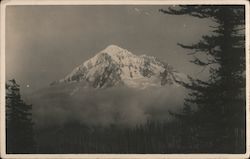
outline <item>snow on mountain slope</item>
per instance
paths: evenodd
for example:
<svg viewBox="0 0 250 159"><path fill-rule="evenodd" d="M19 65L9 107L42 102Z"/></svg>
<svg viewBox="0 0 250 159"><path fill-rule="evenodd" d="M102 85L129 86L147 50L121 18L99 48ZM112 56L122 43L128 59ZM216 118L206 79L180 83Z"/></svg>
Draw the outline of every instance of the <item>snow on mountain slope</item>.
<svg viewBox="0 0 250 159"><path fill-rule="evenodd" d="M152 86L157 86L170 85L174 84L178 86L178 82L183 81L187 81L187 78L185 74L180 73L175 70L168 64L159 60L156 57L144 55L138 56L133 54L127 50L115 45L111 45L106 48L98 53L92 58L86 61L82 64L77 67L70 73L64 78L54 82L52 84L68 83L85 81L95 88L103 88L124 85L128 87L139 88L146 88Z"/></svg>

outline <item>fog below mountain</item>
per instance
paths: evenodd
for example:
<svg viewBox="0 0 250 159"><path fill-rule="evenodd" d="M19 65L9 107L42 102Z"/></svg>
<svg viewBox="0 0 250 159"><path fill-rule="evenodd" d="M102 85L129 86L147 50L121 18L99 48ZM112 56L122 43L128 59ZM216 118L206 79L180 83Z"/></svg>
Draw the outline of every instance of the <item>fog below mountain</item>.
<svg viewBox="0 0 250 159"><path fill-rule="evenodd" d="M122 87L115 87L103 89L96 89L87 87L83 82L78 83L68 84L63 85L53 86L44 89L33 93L27 98L27 102L33 104L33 117L34 121L38 127L58 125L62 124L66 122L75 121L88 125L103 126L114 124L125 126L133 126L144 123L150 120L169 121L172 117L168 112L169 110L174 111L178 111L182 107L184 98L186 93L183 87L174 85L167 85L163 87L150 87L146 89L137 89Z"/></svg>

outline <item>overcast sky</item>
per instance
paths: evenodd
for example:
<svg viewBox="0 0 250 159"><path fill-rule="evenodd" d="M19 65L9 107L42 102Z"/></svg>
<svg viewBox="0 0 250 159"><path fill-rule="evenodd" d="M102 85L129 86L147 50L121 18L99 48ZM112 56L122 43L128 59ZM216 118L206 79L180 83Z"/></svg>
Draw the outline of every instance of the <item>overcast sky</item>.
<svg viewBox="0 0 250 159"><path fill-rule="evenodd" d="M176 46L177 42L188 44L192 44L199 40L203 34L207 34L210 30L211 21L204 19L203 20L188 16L174 16L161 13L157 10L165 8L169 6L8 6L6 10L6 73L7 79L15 78L20 85L23 91L30 91L47 86L53 81L62 78L77 66L90 58L110 44L114 44L126 49L135 54L145 54L155 56L165 61L170 64L177 70L184 73L192 75L196 75L201 69L188 61L192 58L185 54L189 51Z"/></svg>

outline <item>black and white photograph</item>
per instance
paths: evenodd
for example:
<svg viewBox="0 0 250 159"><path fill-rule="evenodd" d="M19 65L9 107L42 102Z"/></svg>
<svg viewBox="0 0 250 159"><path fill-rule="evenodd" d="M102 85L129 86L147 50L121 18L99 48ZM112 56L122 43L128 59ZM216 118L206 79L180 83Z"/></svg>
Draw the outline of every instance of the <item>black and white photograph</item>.
<svg viewBox="0 0 250 159"><path fill-rule="evenodd" d="M125 3L75 4L47 4L40 5L33 3L17 5L6 2L4 10L4 33L0 39L5 41L1 43L1 103L1 124L2 130L1 138L5 156L23 154L115 154L119 155L134 154L159 154L163 155L176 154L247 154L247 116L249 109L247 104L248 94L247 84L248 68L247 58L249 53L248 10L249 3L243 0L233 3L223 4L179 3L154 3Z"/></svg>

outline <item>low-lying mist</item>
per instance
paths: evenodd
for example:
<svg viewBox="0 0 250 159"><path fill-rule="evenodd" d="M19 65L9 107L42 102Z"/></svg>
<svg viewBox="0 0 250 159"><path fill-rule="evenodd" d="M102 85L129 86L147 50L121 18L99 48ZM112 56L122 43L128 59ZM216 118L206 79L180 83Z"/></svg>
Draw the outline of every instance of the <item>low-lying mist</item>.
<svg viewBox="0 0 250 159"><path fill-rule="evenodd" d="M47 88L41 91L35 92L27 98L29 103L33 104L33 119L38 127L50 126L64 124L65 122L76 121L82 123L82 124L107 126L113 124L125 126L134 126L138 124L143 124L149 120L169 121L173 118L168 112L169 110L178 112L183 105L183 102L186 92L184 88L175 86L155 87L144 89L120 88L115 88L97 89L80 87L79 85L73 85L69 86L63 85L61 86Z"/></svg>

